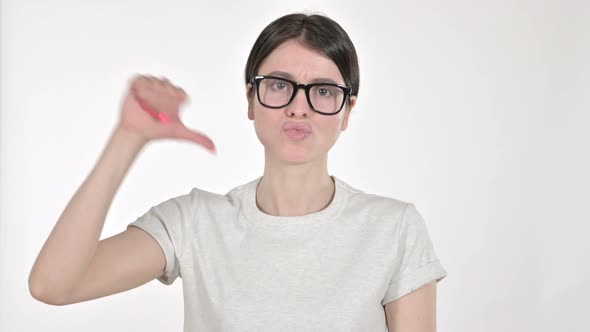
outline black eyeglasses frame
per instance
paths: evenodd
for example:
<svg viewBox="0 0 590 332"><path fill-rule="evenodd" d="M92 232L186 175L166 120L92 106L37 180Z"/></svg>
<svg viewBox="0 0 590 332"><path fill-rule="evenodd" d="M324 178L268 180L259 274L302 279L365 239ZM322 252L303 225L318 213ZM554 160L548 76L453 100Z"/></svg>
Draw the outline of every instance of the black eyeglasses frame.
<svg viewBox="0 0 590 332"><path fill-rule="evenodd" d="M346 101L347 97L350 98L352 95L352 89L344 85L328 82L323 83L321 82L306 84L301 84L283 77L268 75L255 75L249 82L256 87L256 92L259 103L265 107L273 109L277 109L282 108L290 104L294 99L297 94L299 89L304 89L307 101L311 109L318 113L325 115L336 115L341 111ZM293 87L293 93L288 102L281 106L271 106L264 103L261 100L259 92L260 91L259 86L261 81L267 78L278 79L290 83ZM325 85L337 87L343 90L344 96L342 103L336 112L332 113L328 113L317 110L313 107L310 97L310 90L315 86L325 86Z"/></svg>

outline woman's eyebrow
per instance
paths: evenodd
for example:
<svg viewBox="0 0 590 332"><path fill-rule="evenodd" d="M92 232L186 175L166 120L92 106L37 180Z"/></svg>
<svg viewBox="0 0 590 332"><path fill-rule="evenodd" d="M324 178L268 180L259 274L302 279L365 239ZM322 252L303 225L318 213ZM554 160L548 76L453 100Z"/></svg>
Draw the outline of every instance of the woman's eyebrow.
<svg viewBox="0 0 590 332"><path fill-rule="evenodd" d="M290 80L295 80L293 76L290 74L286 72L280 71L273 71L266 75L283 77ZM315 78L310 81L310 83L328 83L341 84L343 83L339 83L332 79L328 78Z"/></svg>
<svg viewBox="0 0 590 332"><path fill-rule="evenodd" d="M269 73L266 75L275 76L283 77L287 79L293 80L293 76L290 74L286 72L280 71L273 71Z"/></svg>

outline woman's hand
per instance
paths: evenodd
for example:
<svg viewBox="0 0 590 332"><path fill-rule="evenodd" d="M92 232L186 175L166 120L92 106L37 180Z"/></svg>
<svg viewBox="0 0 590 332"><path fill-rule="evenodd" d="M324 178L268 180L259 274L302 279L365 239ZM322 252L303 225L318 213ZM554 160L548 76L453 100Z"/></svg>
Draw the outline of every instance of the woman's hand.
<svg viewBox="0 0 590 332"><path fill-rule="evenodd" d="M118 126L138 135L147 142L154 139L169 138L174 138L188 140L198 144L215 153L215 147L211 139L203 133L188 128L180 121L179 114L181 105L190 100L183 89L171 84L166 78L157 78L147 75L136 75L130 81L129 88L122 104L121 116Z"/></svg>

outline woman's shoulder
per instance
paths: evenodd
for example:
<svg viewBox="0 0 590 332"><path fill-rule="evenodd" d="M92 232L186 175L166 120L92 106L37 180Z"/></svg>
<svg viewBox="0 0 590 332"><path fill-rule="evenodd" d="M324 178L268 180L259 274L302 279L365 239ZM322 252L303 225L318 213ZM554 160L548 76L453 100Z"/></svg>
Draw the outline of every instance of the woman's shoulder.
<svg viewBox="0 0 590 332"><path fill-rule="evenodd" d="M359 200L376 204L380 204L391 205L398 207L404 207L408 204L410 204L410 202L403 200L397 197L391 196L370 191L371 190L361 189L357 186L353 186L346 181L335 177L339 183L342 190L347 192L347 196L352 199Z"/></svg>
<svg viewBox="0 0 590 332"><path fill-rule="evenodd" d="M252 189L260 178L260 177L246 182L242 182L242 184L232 186L231 188L224 193L206 189L203 187L193 187L190 192L180 196L186 200L190 200L195 204L201 205L202 204L227 204L234 205L237 201L242 200L248 191Z"/></svg>
<svg viewBox="0 0 590 332"><path fill-rule="evenodd" d="M373 192L359 188L358 186L354 186L339 178L336 178L340 184L339 188L345 192L347 197L347 205L352 208L361 208L364 210L368 209L374 213L377 213L387 215L403 213L408 206L413 204L411 202L392 196Z"/></svg>
<svg viewBox="0 0 590 332"><path fill-rule="evenodd" d="M228 202L228 199L231 200L228 194L221 194L202 187L193 186L183 192L169 197L158 204L157 207L162 208L166 206L172 206L188 208L194 208L200 205L211 205L209 204Z"/></svg>

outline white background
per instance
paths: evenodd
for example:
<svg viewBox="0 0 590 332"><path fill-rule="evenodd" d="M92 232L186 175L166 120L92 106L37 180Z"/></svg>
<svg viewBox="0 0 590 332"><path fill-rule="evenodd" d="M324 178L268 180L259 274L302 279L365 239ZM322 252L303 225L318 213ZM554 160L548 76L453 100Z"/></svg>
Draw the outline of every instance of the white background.
<svg viewBox="0 0 590 332"><path fill-rule="evenodd" d="M1 82L0 331L181 331L183 322L182 280L168 287L155 281L124 293L68 306L49 306L31 298L26 281L35 258L68 201L91 170L118 120L120 102L130 77L135 73L164 75L187 91L193 101L182 112L185 124L208 134L218 146L218 157L193 143L169 140L155 142L144 149L131 168L111 206L101 238L115 235L154 205L170 197L188 193L193 186L221 194L262 174L263 150L247 117L243 72L250 48L263 27L279 16L299 10L321 11L343 25L355 44L360 58L361 82L358 102L348 127L330 153L329 172L364 191L414 202L425 218L438 255L449 274L438 286L438 331L590 331L589 207L590 165L590 6L588 1L356 1L248 1L231 3L222 1L9 1L1 2Z"/></svg>

